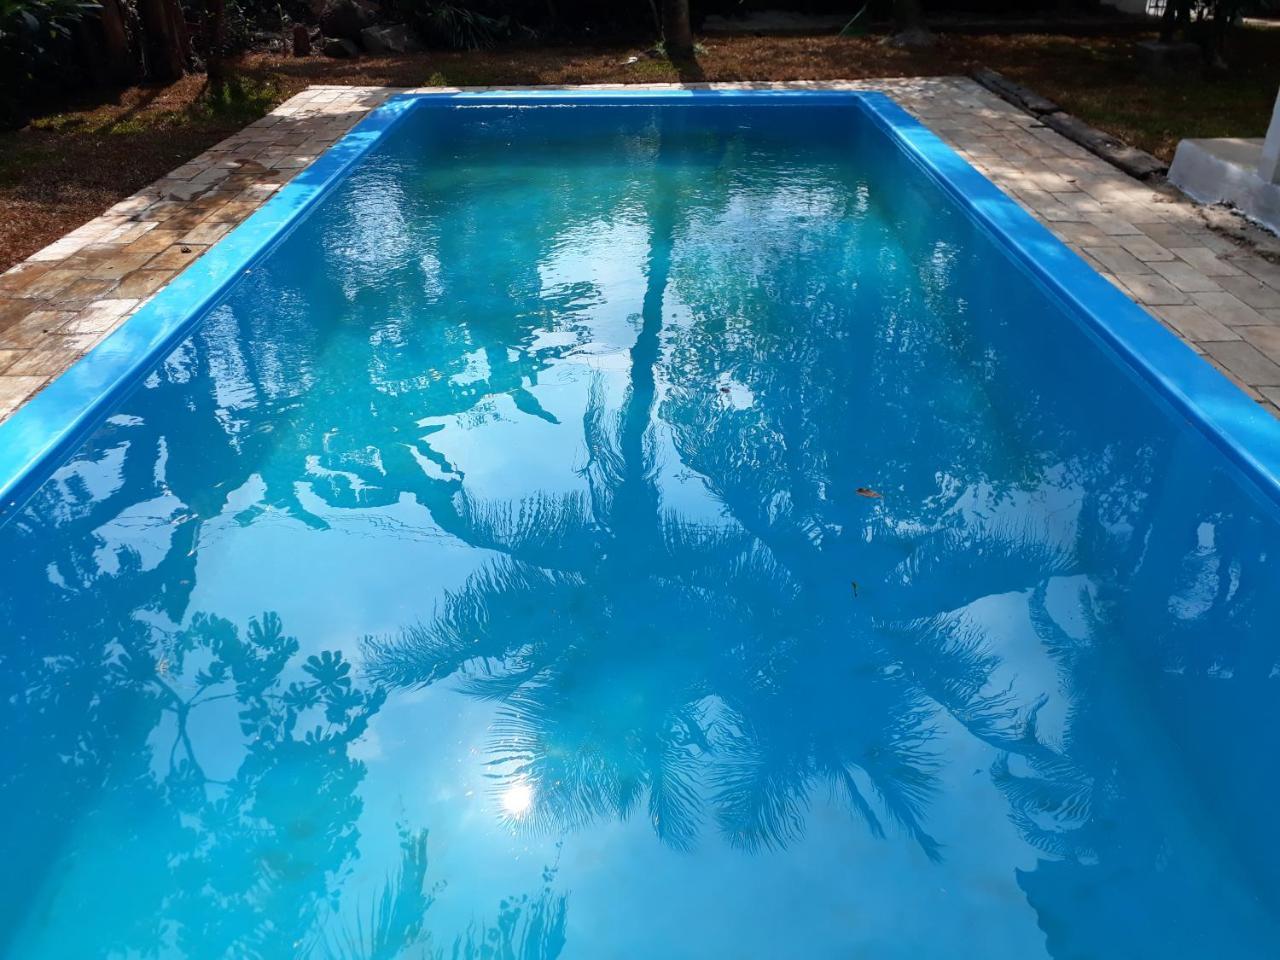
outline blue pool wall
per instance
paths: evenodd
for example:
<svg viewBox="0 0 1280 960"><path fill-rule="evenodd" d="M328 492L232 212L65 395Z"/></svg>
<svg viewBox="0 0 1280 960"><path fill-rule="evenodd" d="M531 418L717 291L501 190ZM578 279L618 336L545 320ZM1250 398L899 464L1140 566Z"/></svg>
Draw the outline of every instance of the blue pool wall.
<svg viewBox="0 0 1280 960"><path fill-rule="evenodd" d="M678 102L856 104L890 140L1091 334L1103 343L1179 417L1185 419L1245 475L1271 508L1280 507L1280 424L1173 334L1097 273L1047 229L911 115L882 93L861 91L702 89L673 88L657 90L578 89L404 94L393 97L369 115L104 340L0 426L0 524L10 517L72 450L94 429L102 417L184 338L244 273L274 249L338 183L414 109L464 104L558 104L633 105ZM1092 389L1082 363L1079 391Z"/></svg>

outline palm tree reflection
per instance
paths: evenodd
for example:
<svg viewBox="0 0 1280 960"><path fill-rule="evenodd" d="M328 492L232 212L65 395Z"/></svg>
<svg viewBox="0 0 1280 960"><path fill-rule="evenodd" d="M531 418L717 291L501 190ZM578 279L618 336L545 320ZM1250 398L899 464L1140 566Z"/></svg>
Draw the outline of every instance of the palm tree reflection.
<svg viewBox="0 0 1280 960"><path fill-rule="evenodd" d="M663 360L664 302L670 297L676 223L673 187L651 197L646 290L621 410L611 415L601 390L593 390L584 420L586 494L532 497L513 504L458 498L444 526L470 543L501 555L446 599L434 621L365 645L370 676L394 686L423 686L451 678L465 693L499 702L489 753L501 789L527 783L536 797L518 819L522 828L561 831L632 814L642 805L659 838L678 849L692 846L708 808L728 841L747 850L785 846L800 837L815 791L827 790L878 836L890 822L936 859L942 846L924 827L927 806L937 787L939 705L975 735L1004 749L1040 749L1025 733L1028 712L988 686L996 661L951 612L991 592L1034 584L1068 562L1042 541L997 530L910 538L915 553L866 547L862 528L847 517L824 517L811 486L831 482L795 456L824 448L819 424L843 422L773 383L750 382L759 403L740 416L716 392L718 370L772 370L830 398L846 387L835 363L796 377L788 359L825 360L810 330L741 330L722 340L710 321L670 331L671 359ZM717 523L693 522L662 507L655 474L658 371L667 379L666 418L684 462L699 472L731 514ZM977 548L1008 557L990 581L955 590L943 570ZM849 571L867 569L868 558L888 569L880 599L860 603ZM920 528L920 516L877 520L883 539L894 541L892 525ZM773 356L766 366L736 360L732 350ZM722 306L712 292L692 302ZM734 296L750 285L723 283Z"/></svg>

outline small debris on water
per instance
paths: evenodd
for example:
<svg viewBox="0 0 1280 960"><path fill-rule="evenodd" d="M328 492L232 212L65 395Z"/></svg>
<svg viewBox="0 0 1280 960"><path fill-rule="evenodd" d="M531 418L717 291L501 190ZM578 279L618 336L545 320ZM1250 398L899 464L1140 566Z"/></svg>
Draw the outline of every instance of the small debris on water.
<svg viewBox="0 0 1280 960"><path fill-rule="evenodd" d="M852 595L856 598L858 595L858 591L859 587L857 581L851 579L850 583L852 592Z"/></svg>
<svg viewBox="0 0 1280 960"><path fill-rule="evenodd" d="M865 487L858 487L855 492L860 496L867 498L878 499L884 496L873 488Z"/></svg>
<svg viewBox="0 0 1280 960"><path fill-rule="evenodd" d="M731 391L729 387L725 386L720 386L719 391L723 394L729 394Z"/></svg>

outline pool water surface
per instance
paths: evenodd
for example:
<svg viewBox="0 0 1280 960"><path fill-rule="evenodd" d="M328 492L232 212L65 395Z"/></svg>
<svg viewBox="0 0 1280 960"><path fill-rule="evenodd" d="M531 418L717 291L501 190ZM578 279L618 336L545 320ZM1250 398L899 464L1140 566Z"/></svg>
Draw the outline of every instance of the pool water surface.
<svg viewBox="0 0 1280 960"><path fill-rule="evenodd" d="M1270 804L1280 786L1279 528L1274 503L921 171L856 105L464 105L412 111L274 251L257 263L0 529L0 812L0 955L16 958L991 958L1274 958L1280 939L1280 838Z"/></svg>

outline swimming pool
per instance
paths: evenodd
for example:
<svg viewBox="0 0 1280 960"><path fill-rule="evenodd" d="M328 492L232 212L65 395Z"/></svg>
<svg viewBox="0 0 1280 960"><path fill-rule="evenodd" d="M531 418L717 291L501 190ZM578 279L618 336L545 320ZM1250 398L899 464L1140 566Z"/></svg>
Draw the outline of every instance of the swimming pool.
<svg viewBox="0 0 1280 960"><path fill-rule="evenodd" d="M385 107L0 431L0 473L9 513L0 531L3 877L0 954L15 957L956 957L1271 957L1280 932L1280 843L1268 803L1280 782L1276 426L881 96L609 93L405 97Z"/></svg>

